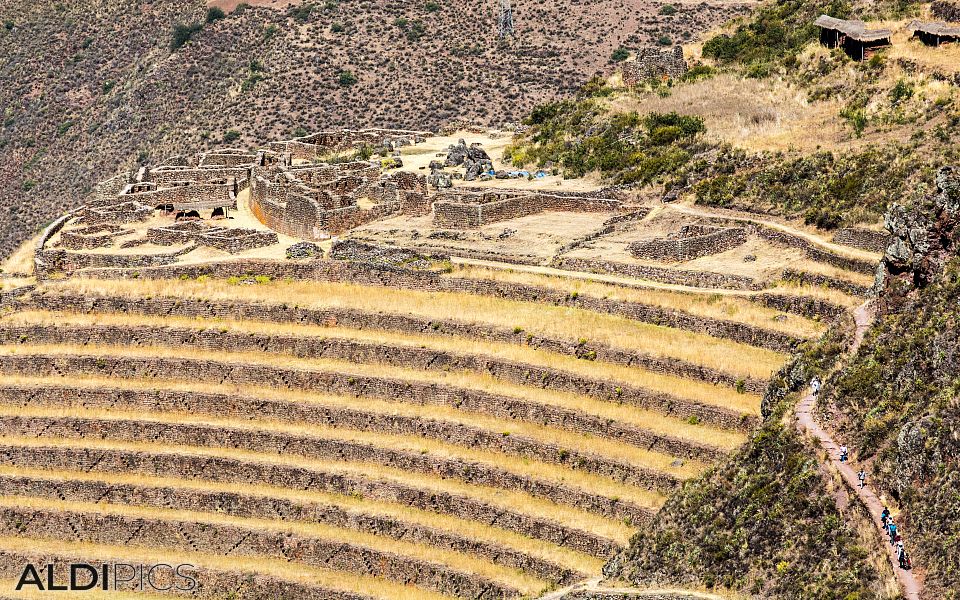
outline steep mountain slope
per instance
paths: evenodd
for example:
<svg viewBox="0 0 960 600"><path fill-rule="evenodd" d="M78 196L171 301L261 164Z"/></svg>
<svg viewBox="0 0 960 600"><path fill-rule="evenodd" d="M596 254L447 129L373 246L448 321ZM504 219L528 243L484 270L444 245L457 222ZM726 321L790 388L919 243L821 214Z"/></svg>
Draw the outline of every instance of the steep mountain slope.
<svg viewBox="0 0 960 600"><path fill-rule="evenodd" d="M521 118L534 104L572 89L598 70L607 68L613 50L622 45L680 41L732 15L738 4L678 4L678 12L659 15L659 3L602 0L585 5L564 0L514 2L516 37L504 43L499 40L496 23L498 3L477 7L466 2L378 3L365 0L303 4L282 10L247 6L201 27L177 51L171 51L174 25L204 24L206 4L165 0L134 4L117 0L84 0L72 3L41 3L16 0L0 5L0 110L4 111L0 140L0 199L8 212L0 221L0 255L4 255L62 209L78 204L92 183L136 163L223 142L242 145L328 127L399 126L434 128L456 117L497 124Z"/></svg>

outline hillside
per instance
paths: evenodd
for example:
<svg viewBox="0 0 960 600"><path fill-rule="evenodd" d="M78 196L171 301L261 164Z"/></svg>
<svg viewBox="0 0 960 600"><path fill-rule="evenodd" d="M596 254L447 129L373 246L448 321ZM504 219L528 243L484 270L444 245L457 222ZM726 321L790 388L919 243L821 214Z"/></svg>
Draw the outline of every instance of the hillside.
<svg viewBox="0 0 960 600"><path fill-rule="evenodd" d="M417 129L437 128L458 117L491 125L520 120L536 103L571 91L599 70L609 69L614 48L690 38L734 14L739 4L676 2L677 11L661 16L658 2L623 3L613 0L594 2L587 11L566 0L514 2L516 37L502 44L497 35L495 1L480 11L467 2L381 3L358 0L311 2L277 8L243 8L204 26L206 8L202 1L160 0L139 5L119 0L86 0L62 3L15 0L0 5L0 82L0 109L4 110L0 142L0 200L6 208L0 223L0 255L5 255L62 210L80 204L93 183L126 168L204 146L239 145L337 127L402 126ZM171 50L174 25L203 25L180 49Z"/></svg>

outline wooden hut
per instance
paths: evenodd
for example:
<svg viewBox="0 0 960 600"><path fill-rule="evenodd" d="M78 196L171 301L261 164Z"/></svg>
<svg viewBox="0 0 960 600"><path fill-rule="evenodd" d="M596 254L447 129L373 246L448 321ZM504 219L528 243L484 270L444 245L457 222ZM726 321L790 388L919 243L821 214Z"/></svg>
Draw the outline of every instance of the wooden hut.
<svg viewBox="0 0 960 600"><path fill-rule="evenodd" d="M951 26L942 22L923 22L915 20L908 25L908 30L912 31L913 37L917 38L926 45L931 46L938 46L944 43L950 43L960 41L960 26Z"/></svg>
<svg viewBox="0 0 960 600"><path fill-rule="evenodd" d="M875 53L877 49L890 45L893 32L888 29L867 30L864 21L835 19L826 15L822 15L813 23L820 28L820 43L830 48L842 47L847 54L855 60L864 60Z"/></svg>

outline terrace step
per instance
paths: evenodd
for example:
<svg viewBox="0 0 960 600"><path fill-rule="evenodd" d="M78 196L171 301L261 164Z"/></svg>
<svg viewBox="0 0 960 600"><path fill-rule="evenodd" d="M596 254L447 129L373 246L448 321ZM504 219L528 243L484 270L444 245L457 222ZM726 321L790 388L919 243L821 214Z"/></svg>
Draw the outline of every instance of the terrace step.
<svg viewBox="0 0 960 600"><path fill-rule="evenodd" d="M316 530L324 531L328 528L307 528L306 532L292 531L289 523L272 524L262 520L220 516L210 513L151 508L138 510L131 506L78 503L18 497L26 506L5 505L0 496L0 536L19 536L71 542L108 543L124 540L127 545L228 556L265 557L333 570L382 578L457 598L484 599L518 597L540 589L521 589L443 564L385 551L347 541L347 536L316 537ZM415 544L400 543L400 547L415 551Z"/></svg>
<svg viewBox="0 0 960 600"><path fill-rule="evenodd" d="M182 415L171 416L170 421L140 420L157 416L118 415L118 418L28 417L0 415L0 436L68 440L79 439L157 443L169 445L187 445L289 455L324 461L352 461L456 479L466 483L522 491L530 495L613 518L642 520L652 507L639 504L639 500L653 501L648 494L633 493L636 483L641 483L663 490L676 486L678 481L664 473L636 471L638 482L610 483L604 486L605 492L591 492L603 485L601 477L587 477L582 484L574 485L552 478L531 476L546 469L543 464L529 463L527 472L498 467L494 455L489 463L454 454L448 458L438 450L436 454L382 447L375 444L315 436L298 436L265 428L265 423L251 422L250 429L241 429L220 423L198 424L181 424L176 422Z"/></svg>
<svg viewBox="0 0 960 600"><path fill-rule="evenodd" d="M101 378L78 385L79 381L60 378L40 378L26 383L21 380L8 383L0 375L0 404L28 407L61 407L114 408L127 411L131 410L189 412L193 414L236 418L256 414L268 419L292 423L309 423L365 431L374 431L423 436L440 440L468 440L465 445L502 449L506 443L513 445L512 453L528 453L524 435L509 431L512 420L614 440L646 450L704 462L718 460L727 455L723 449L685 439L654 433L635 426L580 412L504 398L505 407L495 399L475 412L492 414L505 420L489 425L472 425L466 412L466 423L444 417L424 404L412 403L413 408L424 406L413 415L403 414L395 410L380 410L376 400L351 396L334 397L317 395L303 399L285 398L270 390L247 390L243 393L199 391L178 386L175 382L152 381L150 389L137 386L137 382ZM455 410L470 410L474 408L459 404ZM392 402L386 408L405 405Z"/></svg>
<svg viewBox="0 0 960 600"><path fill-rule="evenodd" d="M666 404L698 401L630 383L593 377L569 370L503 359L483 354L453 352L404 344L375 343L362 340L305 334L289 335L267 334L255 330L229 329L237 323L219 323L217 327L190 327L132 323L124 325L89 325L73 323L69 315L59 313L21 314L8 322L0 320L0 344L36 344L134 346L159 346L216 350L217 354L247 352L289 355L301 358L339 360L357 364L383 364L422 371L464 371L488 375L517 384L596 398L612 402L642 405L655 403ZM654 381L646 381L647 385L666 387L671 382L658 374L648 374ZM34 319L47 320L58 323L24 323ZM589 371L592 363L584 360L581 369ZM727 389L717 393L732 394ZM549 355L537 358L549 359Z"/></svg>
<svg viewBox="0 0 960 600"><path fill-rule="evenodd" d="M0 354L0 372L34 376L75 375L109 376L130 379L140 378L197 381L211 381L240 385L268 386L297 391L302 390L388 399L425 398L444 398L446 403L466 401L483 402L489 399L484 392L435 382L372 376L344 371L350 364L337 365L335 369L324 370L274 366L251 354L218 353L219 361L171 356L171 349L157 348L151 357L139 355L127 348L102 348L97 356L69 354L73 347L64 346L56 352L23 353L28 348L17 348L18 354ZM615 396L609 401L627 404L682 419L696 418L699 422L737 431L748 431L757 423L757 416L718 406L657 394L636 395L630 396ZM0 325L0 332L7 329Z"/></svg>
<svg viewBox="0 0 960 600"><path fill-rule="evenodd" d="M206 300L186 298L130 298L117 295L94 297L57 290L33 294L19 304L20 308L70 312L167 316L179 316L193 318L246 320L307 325L344 327L359 330L378 330L438 337L458 337L518 344L535 349L580 357L595 356L595 360L642 368L652 371L700 380L721 385L740 386L750 393L764 393L767 380L742 377L668 356L657 356L616 348L597 342L568 341L495 326L456 320L440 320L409 315L367 311L346 308L312 309L254 302Z"/></svg>
<svg viewBox="0 0 960 600"><path fill-rule="evenodd" d="M518 493L485 489L432 478L421 480L383 469L374 476L365 466L346 463L336 468L312 461L282 459L278 456L189 446L176 448L157 444L102 443L89 440L41 440L21 438L0 438L0 464L15 467L30 467L59 470L79 469L86 473L140 474L157 477L174 477L189 481L210 481L251 486L268 485L292 490L317 491L380 500L483 523L510 530L600 558L607 558L621 549L630 532L614 533L623 527L559 505L549 505L559 514L566 515L563 522L538 515L547 505L543 501ZM568 525L575 519L585 522L583 529ZM609 537L595 532L604 528L610 531ZM511 503L518 503L524 509L516 510Z"/></svg>
<svg viewBox="0 0 960 600"><path fill-rule="evenodd" d="M117 479L91 479L90 475L78 472L58 472L49 475L38 469L25 473L0 473L0 487L6 495L44 498L197 511L209 511L236 516L326 524L367 533L454 550L484 558L495 564L522 570L558 585L566 585L585 578L598 568L596 559L584 555L564 556L565 563L561 564L504 544L461 535L456 529L442 529L389 515L366 511L362 502L350 502L346 496L340 504L298 500L283 497L251 494L248 490L241 492L231 491L215 485L201 487L182 480L160 479L135 484L121 482ZM564 552L552 545L545 552ZM471 527L468 522L457 521L461 527Z"/></svg>

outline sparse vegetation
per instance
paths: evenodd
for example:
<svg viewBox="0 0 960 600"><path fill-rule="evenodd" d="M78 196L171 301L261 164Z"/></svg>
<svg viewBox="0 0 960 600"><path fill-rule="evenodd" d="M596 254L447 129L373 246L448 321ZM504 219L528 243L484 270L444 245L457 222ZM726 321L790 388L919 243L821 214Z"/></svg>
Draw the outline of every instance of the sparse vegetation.
<svg viewBox="0 0 960 600"><path fill-rule="evenodd" d="M223 10L218 7L211 7L207 9L206 19L206 23L211 24L226 17L226 15Z"/></svg>
<svg viewBox="0 0 960 600"><path fill-rule="evenodd" d="M358 82L358 78L349 70L341 70L338 74L338 82L341 87L348 87L352 86Z"/></svg>

